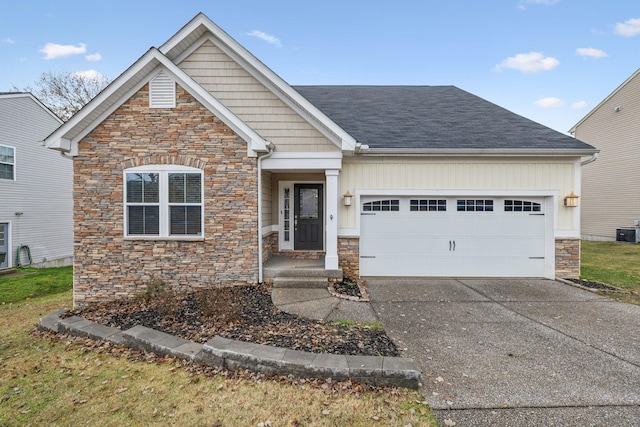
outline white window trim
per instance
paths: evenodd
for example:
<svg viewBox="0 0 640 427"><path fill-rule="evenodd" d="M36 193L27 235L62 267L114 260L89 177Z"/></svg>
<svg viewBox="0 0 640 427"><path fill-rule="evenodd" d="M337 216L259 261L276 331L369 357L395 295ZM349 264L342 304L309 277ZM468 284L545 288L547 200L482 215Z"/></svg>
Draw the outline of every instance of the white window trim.
<svg viewBox="0 0 640 427"><path fill-rule="evenodd" d="M124 237L128 240L204 240L204 172L202 169L179 165L146 165L123 170L123 197ZM201 176L201 226L200 235L170 235L169 210L170 205L168 201L168 173L199 173ZM127 195L127 182L126 177L128 173L138 173L136 172L153 173L159 173L159 235L132 235L128 234L128 208L129 204L126 199ZM133 203L131 205L139 205Z"/></svg>
<svg viewBox="0 0 640 427"><path fill-rule="evenodd" d="M11 164L13 167L13 177L12 179L0 178L6 181L16 181L17 175L17 151L15 146L11 146L3 144L0 144L1 147L4 147L9 148L13 150L13 163L6 163L2 162L2 164Z"/></svg>

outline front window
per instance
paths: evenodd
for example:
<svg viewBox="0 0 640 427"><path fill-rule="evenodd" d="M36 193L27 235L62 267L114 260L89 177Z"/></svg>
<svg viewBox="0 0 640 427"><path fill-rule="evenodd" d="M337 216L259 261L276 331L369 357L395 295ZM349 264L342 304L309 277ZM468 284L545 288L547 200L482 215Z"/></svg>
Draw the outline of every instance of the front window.
<svg viewBox="0 0 640 427"><path fill-rule="evenodd" d="M0 179L15 180L15 148L7 146L0 145Z"/></svg>
<svg viewBox="0 0 640 427"><path fill-rule="evenodd" d="M194 168L180 167L173 166L169 168L165 167L153 171L153 167L136 168L125 171L126 217L126 235L131 236L157 236L161 237L180 236L202 236L203 224L202 182L203 178L202 171Z"/></svg>

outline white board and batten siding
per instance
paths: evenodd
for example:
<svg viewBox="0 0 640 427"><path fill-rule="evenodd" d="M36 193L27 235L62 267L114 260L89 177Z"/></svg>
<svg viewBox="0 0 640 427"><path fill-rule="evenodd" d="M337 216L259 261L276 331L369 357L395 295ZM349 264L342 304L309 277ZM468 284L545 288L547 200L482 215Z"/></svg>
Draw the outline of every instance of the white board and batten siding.
<svg viewBox="0 0 640 427"><path fill-rule="evenodd" d="M555 228L560 234L569 236L579 229L579 217L576 210L563 208L563 197L572 191L579 192L579 160L519 160L515 159L493 160L448 160L392 159L383 158L359 161L345 159L340 176L341 195L349 191L353 194L365 194L366 190L423 191L427 194L434 191L483 191L487 193L508 191L510 194L540 192L555 196L556 223ZM359 221L356 209L341 204L340 213L340 229L344 230L343 234L348 234L349 230L356 229Z"/></svg>
<svg viewBox="0 0 640 427"><path fill-rule="evenodd" d="M577 210L563 207L563 196L579 188L579 159L556 160L548 159L446 159L434 160L380 158L378 159L345 161L340 177L341 193L350 192L356 196L351 207L341 206L339 235L360 237L360 275L365 276L504 277L555 277L555 238L578 237L579 217ZM399 204L396 210L368 211L367 203L387 200ZM411 211L411 203L444 203L446 208L439 211ZM490 200L491 210L458 210L458 203L473 203ZM524 203L535 208L520 210L506 209L512 203Z"/></svg>
<svg viewBox="0 0 640 427"><path fill-rule="evenodd" d="M337 147L304 119L252 76L231 58L210 41L207 41L180 63L179 67L263 137L276 145L279 152L316 152L339 151Z"/></svg>
<svg viewBox="0 0 640 427"><path fill-rule="evenodd" d="M16 249L20 245L27 245L30 249L34 264L45 266L49 265L70 264L73 256L73 217L72 206L73 164L71 159L65 158L58 152L44 147L41 141L55 130L62 123L29 94L0 95L0 145L15 147L15 180L0 179L0 223L9 224L10 247L8 265L14 265ZM26 263L26 256L23 251L21 261Z"/></svg>

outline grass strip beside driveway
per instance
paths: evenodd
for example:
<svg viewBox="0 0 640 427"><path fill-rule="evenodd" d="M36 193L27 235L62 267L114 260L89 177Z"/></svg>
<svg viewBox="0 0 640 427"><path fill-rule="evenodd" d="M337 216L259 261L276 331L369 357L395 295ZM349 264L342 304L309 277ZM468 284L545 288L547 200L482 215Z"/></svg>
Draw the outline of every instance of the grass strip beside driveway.
<svg viewBox="0 0 640 427"><path fill-rule="evenodd" d="M581 278L611 285L630 291L626 294L619 294L608 292L600 292L603 294L621 301L640 304L640 244L613 242L582 241L581 254Z"/></svg>

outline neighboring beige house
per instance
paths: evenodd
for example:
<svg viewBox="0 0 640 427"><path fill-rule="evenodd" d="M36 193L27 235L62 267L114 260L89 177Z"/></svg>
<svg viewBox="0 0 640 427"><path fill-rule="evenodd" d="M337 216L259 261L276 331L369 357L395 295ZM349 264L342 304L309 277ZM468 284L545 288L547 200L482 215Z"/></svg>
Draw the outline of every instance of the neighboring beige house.
<svg viewBox="0 0 640 427"><path fill-rule="evenodd" d="M346 276L577 277L579 273L580 207L565 207L564 198L571 193L580 194L581 163L597 152L592 146L538 124L452 86L290 86L201 13L159 48L150 49L83 109L46 139L47 146L74 156L75 247L74 294L76 305L131 296L138 286L157 280L178 288L264 282L263 265L271 256L322 257L326 270L341 271Z"/></svg>
<svg viewBox="0 0 640 427"><path fill-rule="evenodd" d="M640 183L640 69L632 75L574 126L569 130L576 138L597 147L600 151L597 161L583 167L581 203L582 207L582 237L587 240L616 240L618 228L634 228L640 224L640 198L638 194Z"/></svg>

